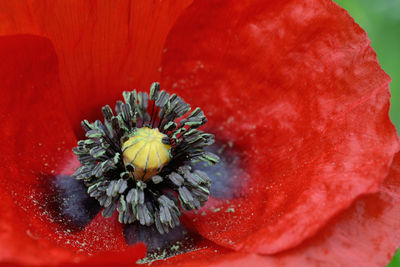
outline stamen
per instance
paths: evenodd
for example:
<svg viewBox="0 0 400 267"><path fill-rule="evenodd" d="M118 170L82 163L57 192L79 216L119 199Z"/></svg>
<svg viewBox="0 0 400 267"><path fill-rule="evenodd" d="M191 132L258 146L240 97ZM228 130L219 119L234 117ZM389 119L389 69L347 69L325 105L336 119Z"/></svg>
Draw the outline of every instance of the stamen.
<svg viewBox="0 0 400 267"><path fill-rule="evenodd" d="M83 180L89 195L97 199L100 205L104 207L102 214L106 217L111 216L116 210L119 214L119 221L125 224L136 223L148 226L154 226L162 235L180 224L179 219L181 212L180 207L186 210L199 209L208 199L210 192L211 182L206 173L192 168L191 164L198 161L202 161L214 164L219 161L217 156L203 149L214 142L213 135L197 130L208 121L201 109L197 108L186 117L191 107L175 94L170 95L164 91L160 91L159 83L153 83L149 94L141 92L132 91L123 93L124 102L118 101L115 107L115 114L109 105L103 107L104 123L97 121L91 124L87 120L82 121L82 127L86 132L87 139L79 141L77 146L73 150L82 166L75 171L74 176L77 180ZM151 114L148 113L149 103L151 101ZM174 121L183 116L179 123ZM175 191L176 195L169 193Z"/></svg>

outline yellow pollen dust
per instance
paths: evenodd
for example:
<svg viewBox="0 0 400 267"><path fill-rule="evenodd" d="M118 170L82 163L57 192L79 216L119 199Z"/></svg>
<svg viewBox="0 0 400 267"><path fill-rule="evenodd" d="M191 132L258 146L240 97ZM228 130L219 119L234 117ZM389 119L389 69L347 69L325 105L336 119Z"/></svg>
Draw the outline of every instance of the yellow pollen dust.
<svg viewBox="0 0 400 267"><path fill-rule="evenodd" d="M127 141L123 143L122 147L123 157L125 165L130 163L135 167L133 175L136 181L147 181L160 172L165 165L171 160L170 153L171 145L165 144L162 142L162 138L167 137L165 134L159 132L159 130L145 127L136 130L132 136Z"/></svg>

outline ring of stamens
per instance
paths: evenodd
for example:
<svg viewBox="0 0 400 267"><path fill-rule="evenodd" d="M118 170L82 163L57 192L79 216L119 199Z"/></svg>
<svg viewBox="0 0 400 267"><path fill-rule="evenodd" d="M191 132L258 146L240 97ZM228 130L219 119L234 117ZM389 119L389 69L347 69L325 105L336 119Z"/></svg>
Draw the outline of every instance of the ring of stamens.
<svg viewBox="0 0 400 267"><path fill-rule="evenodd" d="M189 114L190 106L182 100L179 96L161 91L158 83L153 83L149 94L135 91L123 93L125 103L119 100L115 107L115 114L109 106L103 107L104 123L97 121L93 123L83 121L82 126L86 133L87 139L79 141L77 146L73 150L82 166L78 168L74 174L75 178L83 181L88 188L89 195L97 199L104 208L102 214L106 217L110 217L117 210L119 214L119 221L126 224L135 222L148 226L155 225L158 231L162 234L179 225L180 207L187 210L198 209L205 204L209 197L211 181L205 173L192 167L193 162L204 161L214 165L219 160L217 156L203 149L214 142L214 136L197 129L207 122L202 110L197 108Z"/></svg>

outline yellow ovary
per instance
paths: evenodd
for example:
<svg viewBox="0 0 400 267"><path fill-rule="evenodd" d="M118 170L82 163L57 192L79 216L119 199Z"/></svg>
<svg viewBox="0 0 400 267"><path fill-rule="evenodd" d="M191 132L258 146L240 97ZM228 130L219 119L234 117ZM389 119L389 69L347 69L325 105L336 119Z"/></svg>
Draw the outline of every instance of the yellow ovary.
<svg viewBox="0 0 400 267"><path fill-rule="evenodd" d="M158 129L152 129L147 127L143 127L136 130L133 134L122 146L123 155L125 164L131 163L135 167L134 174L134 178L139 181L139 180L146 181L161 171L164 166L171 160L169 152L172 146L162 143L162 138L167 137L164 133L160 133Z"/></svg>

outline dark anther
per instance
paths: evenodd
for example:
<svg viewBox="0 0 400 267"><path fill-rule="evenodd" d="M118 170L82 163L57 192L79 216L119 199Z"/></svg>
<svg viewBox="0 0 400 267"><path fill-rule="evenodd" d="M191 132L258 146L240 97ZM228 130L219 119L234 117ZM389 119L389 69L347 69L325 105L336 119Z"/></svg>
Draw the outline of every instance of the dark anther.
<svg viewBox="0 0 400 267"><path fill-rule="evenodd" d="M196 170L191 163L201 161L213 164L217 163L219 159L215 154L204 150L214 142L214 136L197 129L208 121L201 109L197 108L189 114L190 106L181 98L174 94L170 95L161 89L159 83L152 83L149 94L141 92L132 91L123 93L124 102L118 101L115 106L115 114L109 105L103 107L104 123L100 121L91 124L87 120L82 121L82 127L85 131L87 139L79 141L77 146L73 150L82 166L78 168L74 174L75 178L83 182L90 197L97 199L98 203L104 208L102 214L106 217L110 217L116 210L119 214L119 222L126 224L133 224L151 227L161 234L165 234L180 225L181 209L189 210L198 209L205 204L210 194L211 180L204 171ZM174 121L180 118L178 122Z"/></svg>

